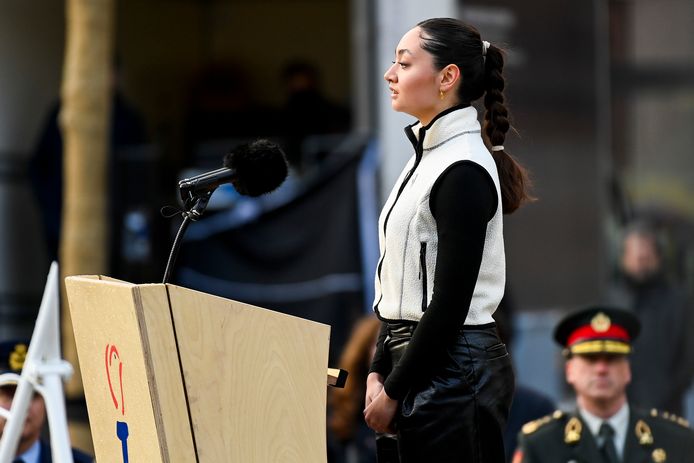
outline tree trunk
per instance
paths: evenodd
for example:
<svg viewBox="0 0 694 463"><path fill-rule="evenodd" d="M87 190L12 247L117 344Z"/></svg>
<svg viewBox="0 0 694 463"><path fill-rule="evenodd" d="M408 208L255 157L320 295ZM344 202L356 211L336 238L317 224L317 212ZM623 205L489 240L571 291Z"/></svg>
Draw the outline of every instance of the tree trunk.
<svg viewBox="0 0 694 463"><path fill-rule="evenodd" d="M60 122L64 144L64 181L62 227L60 249L60 260L62 276L82 274L104 274L107 270L108 230L107 220L108 188L107 168L109 151L112 60L114 13L114 0L66 0L66 47L61 102ZM80 397L83 392L70 316L63 290L63 356L75 366L76 374L66 387L68 397Z"/></svg>

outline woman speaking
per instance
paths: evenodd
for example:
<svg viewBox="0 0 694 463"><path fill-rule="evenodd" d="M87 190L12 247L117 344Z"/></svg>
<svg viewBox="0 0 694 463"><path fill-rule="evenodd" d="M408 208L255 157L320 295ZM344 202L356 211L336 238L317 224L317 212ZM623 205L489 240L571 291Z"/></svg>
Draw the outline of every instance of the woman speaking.
<svg viewBox="0 0 694 463"><path fill-rule="evenodd" d="M427 19L406 33L395 48L395 59L384 75L390 91L392 108L418 119L404 131L415 149L385 204L379 220L380 259L377 267L374 310L382 322L374 358L367 382L365 417L367 424L378 433L379 448L388 439L397 439L398 457L379 456L379 461L424 462L504 462L502 436L514 389L512 365L504 343L499 340L492 316L504 294L505 262L502 215L515 211L523 202L530 200L526 172L505 150L503 144L509 127L508 112L504 104L503 54L499 48L481 39L478 30L455 19ZM485 109L483 129L471 103L483 96Z"/></svg>

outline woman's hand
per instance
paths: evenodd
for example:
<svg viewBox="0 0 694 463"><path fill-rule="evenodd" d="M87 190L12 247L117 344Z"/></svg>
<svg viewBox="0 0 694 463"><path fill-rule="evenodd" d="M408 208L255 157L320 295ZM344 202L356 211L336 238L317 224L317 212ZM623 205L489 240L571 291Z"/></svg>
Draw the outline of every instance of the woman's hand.
<svg viewBox="0 0 694 463"><path fill-rule="evenodd" d="M368 426L375 431L381 433L395 433L394 425L394 419L397 412L398 401L390 398L385 391L381 382L381 390L377 395L366 407L364 411L365 420Z"/></svg>
<svg viewBox="0 0 694 463"><path fill-rule="evenodd" d="M373 372L367 376L367 382L364 414L367 425L377 432L386 433L393 433L392 423L396 413L398 402L391 399L387 395L384 389L383 378L379 373Z"/></svg>
<svg viewBox="0 0 694 463"><path fill-rule="evenodd" d="M369 406L371 402L375 399L384 387L383 382L383 376L376 372L372 372L368 374L366 382L365 408Z"/></svg>

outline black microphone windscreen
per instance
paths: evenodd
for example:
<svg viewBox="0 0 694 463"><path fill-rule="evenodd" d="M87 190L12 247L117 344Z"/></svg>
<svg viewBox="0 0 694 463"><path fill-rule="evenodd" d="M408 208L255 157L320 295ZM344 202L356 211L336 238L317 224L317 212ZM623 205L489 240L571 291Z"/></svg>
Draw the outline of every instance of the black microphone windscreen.
<svg viewBox="0 0 694 463"><path fill-rule="evenodd" d="M250 143L241 145L225 155L223 165L235 172L231 182L239 194L250 196L258 196L274 190L280 186L288 175L288 167L286 157L279 145L265 139L260 139Z"/></svg>

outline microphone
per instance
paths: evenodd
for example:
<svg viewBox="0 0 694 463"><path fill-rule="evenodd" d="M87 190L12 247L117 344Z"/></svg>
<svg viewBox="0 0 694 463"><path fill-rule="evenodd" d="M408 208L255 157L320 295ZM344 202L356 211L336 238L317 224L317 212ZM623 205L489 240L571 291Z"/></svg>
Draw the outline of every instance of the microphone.
<svg viewBox="0 0 694 463"><path fill-rule="evenodd" d="M213 171L204 173L196 176L179 181L179 189L182 200L186 201L191 198L214 190L222 184L231 182L231 179L234 173L231 169L225 167Z"/></svg>
<svg viewBox="0 0 694 463"><path fill-rule="evenodd" d="M252 142L238 146L225 155L222 168L179 181L179 190L181 198L185 202L192 198L210 194L219 186L226 183L231 183L239 194L254 197L273 191L281 185L286 178L288 173L287 161L284 153L278 145L266 139L259 139Z"/></svg>

